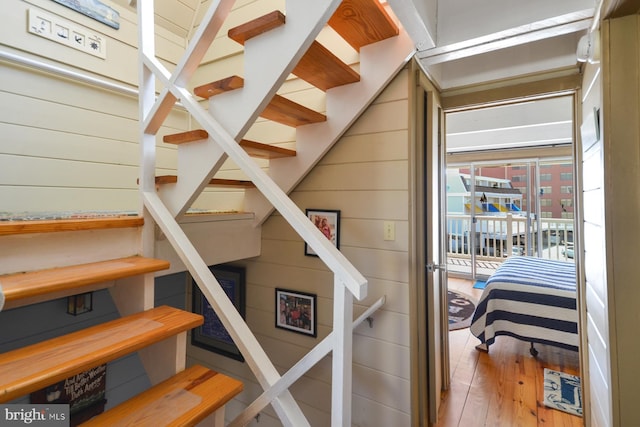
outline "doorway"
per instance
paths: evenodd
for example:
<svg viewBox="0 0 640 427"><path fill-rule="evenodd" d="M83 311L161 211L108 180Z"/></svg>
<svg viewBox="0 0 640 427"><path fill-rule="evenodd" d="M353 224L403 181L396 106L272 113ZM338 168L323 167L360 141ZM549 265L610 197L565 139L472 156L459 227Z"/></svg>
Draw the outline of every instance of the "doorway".
<svg viewBox="0 0 640 427"><path fill-rule="evenodd" d="M573 261L574 207L574 182L575 176L574 151L574 94L481 108L445 110L444 117L445 133L445 183L440 190L446 195L441 220L444 224L442 237L445 249L442 260L447 266L443 292L449 289L448 281L453 277L464 278L467 284L486 280L506 258L514 256L530 256ZM455 371L460 362L457 350L449 351L449 346L455 346L459 336L452 338L446 329L443 333L443 354L447 353L447 360L443 362L442 374L450 376L442 381L451 390L457 390ZM468 331L469 341L477 340Z"/></svg>

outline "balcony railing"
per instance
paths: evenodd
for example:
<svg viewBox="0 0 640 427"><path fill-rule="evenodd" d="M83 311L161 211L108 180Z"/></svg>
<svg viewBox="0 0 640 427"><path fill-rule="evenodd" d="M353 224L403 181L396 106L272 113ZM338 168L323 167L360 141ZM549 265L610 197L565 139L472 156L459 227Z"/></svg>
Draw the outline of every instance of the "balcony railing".
<svg viewBox="0 0 640 427"><path fill-rule="evenodd" d="M483 262L490 269L492 265L498 266L506 257L526 255L549 259L573 261L573 227L574 223L572 219L548 218L535 219L524 216L509 214L502 216L475 216L476 221L473 225L471 216L462 214L447 214L447 232L446 241L448 258L464 262L454 262L454 265L461 265L461 268L449 268L454 271L467 272L465 267L471 266L471 256L473 252L477 262Z"/></svg>

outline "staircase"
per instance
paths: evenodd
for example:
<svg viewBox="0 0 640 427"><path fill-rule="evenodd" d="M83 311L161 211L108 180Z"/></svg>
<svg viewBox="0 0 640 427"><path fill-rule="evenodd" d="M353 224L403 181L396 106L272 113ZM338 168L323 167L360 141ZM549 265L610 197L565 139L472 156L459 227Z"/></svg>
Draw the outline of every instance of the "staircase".
<svg viewBox="0 0 640 427"><path fill-rule="evenodd" d="M91 420L93 425L130 425L136 423L179 426L194 425L208 418L223 426L225 403L241 392L243 383L200 366L193 366L185 370L186 333L204 322L202 316L165 306L149 307L123 302L122 295L141 295L152 291L145 289L145 281L153 283L154 273L169 269L167 261L137 255L129 237L139 234L144 221L139 216L0 222L0 242L3 247L12 247L15 256L30 267L28 271L5 257L0 274L2 289L2 311L107 288L111 290L122 317L22 347L0 354L0 403L7 403L88 370L135 352L145 353L162 352L166 361L156 360L148 373L157 384L131 400L109 410ZM52 247L57 247L60 256L47 256ZM185 401L184 397L187 392L197 400ZM104 247L96 248L95 239L101 241ZM158 411L158 407L171 408L170 412ZM114 258L104 260L104 250Z"/></svg>
<svg viewBox="0 0 640 427"><path fill-rule="evenodd" d="M204 322L200 316L167 307L153 307L153 273L174 268L188 270L240 349L264 392L230 423L236 427L249 422L270 403L285 426L310 425L287 389L331 351L333 363L332 426L351 425L351 330L384 303L384 296L354 322L352 301L366 297L367 281L325 237L287 196L393 78L414 52L412 41L377 0L351 0L319 2L288 1L286 10L272 10L229 30L227 37L244 48L244 76L237 74L187 90L189 81L234 5L234 0L214 1L172 75L155 57L153 43L153 1L137 0L143 72L139 90L142 115L140 196L144 206L140 216L96 219L41 221L11 221L0 223L0 239L17 249L0 271L5 310L108 287L122 318L0 355L0 402L8 402L82 371L116 359L130 352L139 352L154 387L88 422L89 425L133 424L192 425L208 419L220 426L224 421L224 405L242 390L242 383L198 365L185 369L186 332ZM258 255L260 226L276 208L334 274L334 330L284 375L278 372L207 266ZM226 224L211 226L219 247L232 249L212 260L200 252L185 230L186 212L206 187L236 188L244 193L235 218L217 216ZM178 169L175 175L155 176L155 135L178 100L200 126L187 132L163 136L163 142L178 145ZM326 110L317 112L277 93L291 73L324 93ZM243 138L258 118L295 128L295 149ZM346 64L315 38L328 25L359 54L358 66ZM229 158L246 177L239 180L217 175ZM250 242L248 250L233 250L246 235ZM158 94L154 85L157 80L165 86ZM208 109L201 107L201 99L208 99ZM155 258L159 252L172 263ZM26 242L25 233L35 236Z"/></svg>

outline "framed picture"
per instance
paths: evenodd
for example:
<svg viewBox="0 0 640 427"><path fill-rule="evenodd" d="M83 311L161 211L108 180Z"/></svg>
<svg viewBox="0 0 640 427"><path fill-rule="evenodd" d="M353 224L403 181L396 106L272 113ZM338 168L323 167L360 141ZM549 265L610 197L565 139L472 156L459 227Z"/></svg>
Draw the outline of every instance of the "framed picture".
<svg viewBox="0 0 640 427"><path fill-rule="evenodd" d="M306 209L306 215L325 236L331 241L334 246L339 249L340 210L334 210ZM310 256L317 256L314 250L305 243L305 255Z"/></svg>
<svg viewBox="0 0 640 427"><path fill-rule="evenodd" d="M192 279L193 298L192 307L193 312L204 316L204 324L192 330L191 339L191 344L243 362L245 360L216 313L194 280ZM245 318L246 301L245 269L241 267L219 265L209 267L215 277L242 317Z"/></svg>
<svg viewBox="0 0 640 427"><path fill-rule="evenodd" d="M317 336L316 301L316 295L307 293L282 289L276 289L276 327L315 337Z"/></svg>

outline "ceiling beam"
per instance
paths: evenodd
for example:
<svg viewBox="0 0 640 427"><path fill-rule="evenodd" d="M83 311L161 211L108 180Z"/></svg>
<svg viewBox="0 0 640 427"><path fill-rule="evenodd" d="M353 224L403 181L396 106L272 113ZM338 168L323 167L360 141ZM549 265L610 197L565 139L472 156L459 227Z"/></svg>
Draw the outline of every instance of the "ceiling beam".
<svg viewBox="0 0 640 427"><path fill-rule="evenodd" d="M514 46L589 29L592 23L594 9L588 9L543 20L461 42L419 51L416 55L421 64L425 67L441 63L477 55Z"/></svg>

